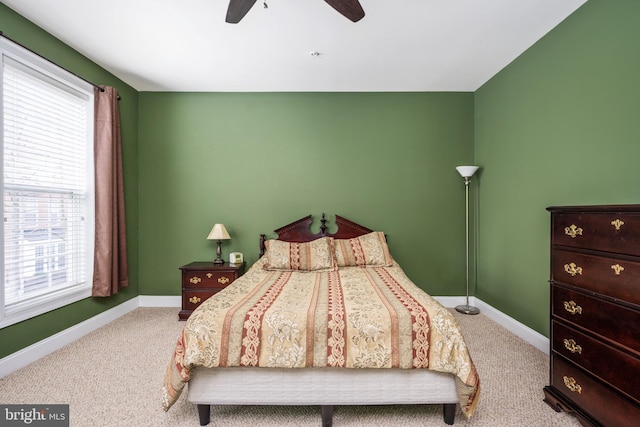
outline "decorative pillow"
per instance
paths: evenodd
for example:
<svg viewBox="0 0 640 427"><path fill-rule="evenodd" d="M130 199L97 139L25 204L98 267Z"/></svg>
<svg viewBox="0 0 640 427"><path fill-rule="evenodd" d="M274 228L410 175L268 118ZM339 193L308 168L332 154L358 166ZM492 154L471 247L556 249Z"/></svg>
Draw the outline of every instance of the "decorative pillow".
<svg viewBox="0 0 640 427"><path fill-rule="evenodd" d="M351 266L390 266L394 263L389 251L384 233L376 231L355 238L347 239L335 239L335 249L336 259L338 267Z"/></svg>
<svg viewBox="0 0 640 427"><path fill-rule="evenodd" d="M334 247L334 238L324 237L310 242L299 243L282 241L274 239L265 241L265 245L267 249L265 254L266 260L264 264L264 269L269 270L296 271L333 271L337 269L337 265L335 261Z"/></svg>

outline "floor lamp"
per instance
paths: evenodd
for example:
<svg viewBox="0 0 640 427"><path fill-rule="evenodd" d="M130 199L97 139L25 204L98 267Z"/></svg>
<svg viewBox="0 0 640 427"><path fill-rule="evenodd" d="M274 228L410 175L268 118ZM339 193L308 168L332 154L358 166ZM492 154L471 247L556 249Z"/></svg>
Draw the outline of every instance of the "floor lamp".
<svg viewBox="0 0 640 427"><path fill-rule="evenodd" d="M480 310L476 307L469 305L469 188L470 180L479 167L477 166L458 166L456 169L464 179L465 189L465 209L466 215L465 219L466 225L466 304L456 306L456 310L461 313L471 315L479 314Z"/></svg>

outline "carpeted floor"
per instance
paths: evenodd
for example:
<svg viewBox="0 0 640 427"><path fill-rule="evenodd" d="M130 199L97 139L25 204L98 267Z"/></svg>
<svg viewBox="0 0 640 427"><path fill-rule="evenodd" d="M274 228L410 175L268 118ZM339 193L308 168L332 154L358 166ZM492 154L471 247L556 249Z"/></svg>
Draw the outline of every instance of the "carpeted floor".
<svg viewBox="0 0 640 427"><path fill-rule="evenodd" d="M197 408L186 400L186 394L166 413L161 410L161 389L164 373L171 356L174 344L184 323L177 320L177 308L139 308L67 346L0 380L0 403L45 404L65 403L70 405L71 426L85 427L154 426L199 427ZM482 390L479 406L473 418L467 421L458 410L454 425L483 427L558 426L580 426L572 415L555 412L543 402L542 387L548 383L548 357L544 354L483 315L467 316L455 312L481 378ZM444 426L441 405L393 406L335 406L333 422L335 427L352 426L408 427L413 426ZM301 407L213 406L211 426L237 427L254 426L321 426L320 407Z"/></svg>

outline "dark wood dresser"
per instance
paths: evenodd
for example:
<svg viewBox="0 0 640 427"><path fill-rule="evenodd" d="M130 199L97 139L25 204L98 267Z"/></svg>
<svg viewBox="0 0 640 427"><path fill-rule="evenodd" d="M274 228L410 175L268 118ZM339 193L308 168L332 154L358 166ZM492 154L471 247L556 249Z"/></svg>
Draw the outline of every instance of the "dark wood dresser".
<svg viewBox="0 0 640 427"><path fill-rule="evenodd" d="M195 309L205 300L226 287L243 274L245 267L245 263L239 264L233 264L225 263L221 265L216 265L211 262L194 262L180 267L182 274L182 309L179 313L179 320L186 320Z"/></svg>
<svg viewBox="0 0 640 427"><path fill-rule="evenodd" d="M551 215L551 338L550 385L544 388L545 402L557 411L573 412L584 426L640 426L640 205L610 205L606 206L586 206L548 207Z"/></svg>

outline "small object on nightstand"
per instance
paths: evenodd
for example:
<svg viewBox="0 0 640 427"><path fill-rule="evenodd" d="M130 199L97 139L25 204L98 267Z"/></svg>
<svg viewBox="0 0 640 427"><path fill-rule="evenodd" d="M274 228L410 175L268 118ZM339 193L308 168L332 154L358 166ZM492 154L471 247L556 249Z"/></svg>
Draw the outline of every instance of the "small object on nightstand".
<svg viewBox="0 0 640 427"><path fill-rule="evenodd" d="M205 300L229 285L244 273L245 267L245 263L234 264L224 263L221 265L217 265L210 262L194 262L180 267L182 274L182 309L179 314L179 320L186 320L195 309L205 301Z"/></svg>
<svg viewBox="0 0 640 427"><path fill-rule="evenodd" d="M229 255L229 260L230 264L238 264L243 263L243 254L239 252L231 252Z"/></svg>
<svg viewBox="0 0 640 427"><path fill-rule="evenodd" d="M216 250L217 258L212 262L216 265L222 265L224 262L221 256L221 240L229 240L230 236L227 231L223 224L215 224L208 236L207 239L212 240L217 240L217 252Z"/></svg>

